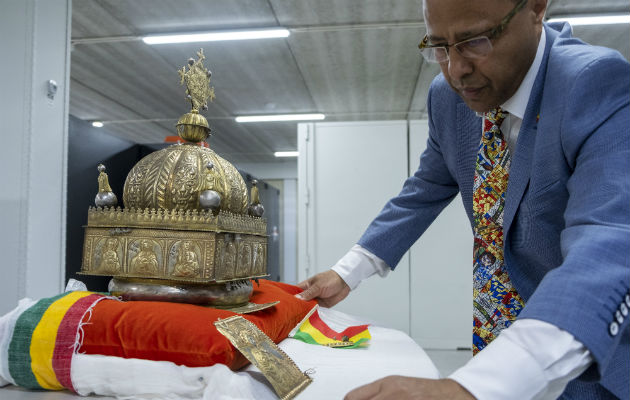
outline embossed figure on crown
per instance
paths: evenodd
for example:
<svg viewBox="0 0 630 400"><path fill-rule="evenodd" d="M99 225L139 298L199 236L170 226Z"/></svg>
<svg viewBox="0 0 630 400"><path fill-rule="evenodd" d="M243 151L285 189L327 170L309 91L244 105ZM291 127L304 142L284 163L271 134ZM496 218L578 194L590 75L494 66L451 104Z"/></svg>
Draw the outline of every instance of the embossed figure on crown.
<svg viewBox="0 0 630 400"><path fill-rule="evenodd" d="M250 273L252 262L252 250L250 244L244 243L241 247L238 255L237 272L237 276L246 276Z"/></svg>
<svg viewBox="0 0 630 400"><path fill-rule="evenodd" d="M226 251L224 263L226 271L232 274L235 272L236 256L237 250L234 241L231 240L226 243Z"/></svg>
<svg viewBox="0 0 630 400"><path fill-rule="evenodd" d="M195 156L191 153L184 153L183 158L179 167L175 173L175 181L174 179L175 190L173 194L173 202L178 209L186 209L190 202L193 200L195 188L197 181L197 165Z"/></svg>
<svg viewBox="0 0 630 400"><path fill-rule="evenodd" d="M199 263L197 255L194 249L197 245L192 245L190 241L184 241L179 245L177 259L173 272L173 276L190 277L197 275L199 270Z"/></svg>
<svg viewBox="0 0 630 400"><path fill-rule="evenodd" d="M264 272L265 258L265 254L263 245L261 243L257 243L255 247L254 258L254 273L257 275L262 275Z"/></svg>
<svg viewBox="0 0 630 400"><path fill-rule="evenodd" d="M125 186L125 190L123 194L123 201L126 206L129 205L136 207L140 205L142 200L142 183L145 177L147 170L146 163L141 160L128 175Z"/></svg>
<svg viewBox="0 0 630 400"><path fill-rule="evenodd" d="M215 265L223 265L226 249L225 242L222 237L217 240L217 241L215 257Z"/></svg>
<svg viewBox="0 0 630 400"><path fill-rule="evenodd" d="M156 254L153 248L151 241L147 240L142 240L140 244L140 250L136 256L132 258L131 263L131 272L141 274L158 274L158 259Z"/></svg>
<svg viewBox="0 0 630 400"><path fill-rule="evenodd" d="M98 269L98 273L113 274L119 272L120 268L120 262L118 254L118 240L115 238L109 238L105 240L104 250L102 251L101 260Z"/></svg>

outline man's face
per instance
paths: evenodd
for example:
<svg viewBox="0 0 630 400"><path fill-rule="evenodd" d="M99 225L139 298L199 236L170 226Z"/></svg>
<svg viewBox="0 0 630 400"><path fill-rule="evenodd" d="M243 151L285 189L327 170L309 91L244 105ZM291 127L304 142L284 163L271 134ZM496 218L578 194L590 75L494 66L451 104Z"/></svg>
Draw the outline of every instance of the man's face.
<svg viewBox="0 0 630 400"><path fill-rule="evenodd" d="M449 48L449 61L440 64L443 75L451 86L462 98L471 109L480 112L485 112L500 105L509 99L515 93L527 72L535 56L542 27L542 19L546 5L546 0L529 0L525 7L516 14L509 23L503 33L491 40L493 48L489 55L480 59L464 58L453 47ZM517 3L509 0L423 0L424 14L430 44L440 45L451 44L477 36L481 33L497 26Z"/></svg>

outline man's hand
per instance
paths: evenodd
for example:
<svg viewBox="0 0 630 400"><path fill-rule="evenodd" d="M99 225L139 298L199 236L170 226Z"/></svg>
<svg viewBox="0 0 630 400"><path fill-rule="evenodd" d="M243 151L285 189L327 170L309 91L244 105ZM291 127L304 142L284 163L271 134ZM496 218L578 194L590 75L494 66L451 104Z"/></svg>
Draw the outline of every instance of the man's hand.
<svg viewBox="0 0 630 400"><path fill-rule="evenodd" d="M353 390L345 396L344 400L365 400L369 399L374 400L388 399L439 400L475 400L475 398L465 389L455 381L448 379L441 379L437 380L397 376L389 376Z"/></svg>
<svg viewBox="0 0 630 400"><path fill-rule="evenodd" d="M296 285L304 291L296 296L304 300L309 300L316 299L320 305L329 308L335 305L345 298L350 293L350 288L338 274L332 270L329 270L318 274Z"/></svg>

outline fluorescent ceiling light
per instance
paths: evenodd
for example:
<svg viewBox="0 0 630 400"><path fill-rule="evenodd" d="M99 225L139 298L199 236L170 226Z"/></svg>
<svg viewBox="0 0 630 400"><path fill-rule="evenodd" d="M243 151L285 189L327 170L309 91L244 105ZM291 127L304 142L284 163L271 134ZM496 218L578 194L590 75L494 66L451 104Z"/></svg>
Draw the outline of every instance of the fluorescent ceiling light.
<svg viewBox="0 0 630 400"><path fill-rule="evenodd" d="M300 154L299 153L298 151L283 151L279 152L275 152L274 155L276 157L296 157Z"/></svg>
<svg viewBox="0 0 630 400"><path fill-rule="evenodd" d="M188 34L158 35L143 36L142 40L146 43L151 45L155 44L178 43L214 41L241 40L261 39L272 38L284 38L290 35L289 30L284 28L272 29L247 30L231 31L220 31L200 33Z"/></svg>
<svg viewBox="0 0 630 400"><path fill-rule="evenodd" d="M104 126L103 122L99 121L93 121L92 124L93 128L94 127L100 128Z"/></svg>
<svg viewBox="0 0 630 400"><path fill-rule="evenodd" d="M615 24L619 24L630 23L630 14L625 14L621 15L600 15L573 17L558 17L549 19L547 22L569 22L572 26L585 25L594 25Z"/></svg>
<svg viewBox="0 0 630 400"><path fill-rule="evenodd" d="M263 115L243 116L239 116L235 118L236 122L246 123L247 122L261 122L284 121L296 121L317 120L321 120L325 119L325 115L320 113L316 113L314 114L289 114Z"/></svg>

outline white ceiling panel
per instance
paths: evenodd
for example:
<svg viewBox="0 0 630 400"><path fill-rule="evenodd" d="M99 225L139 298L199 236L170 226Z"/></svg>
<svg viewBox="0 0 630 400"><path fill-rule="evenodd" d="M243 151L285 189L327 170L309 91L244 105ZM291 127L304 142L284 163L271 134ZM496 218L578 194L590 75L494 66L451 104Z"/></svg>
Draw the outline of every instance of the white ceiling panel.
<svg viewBox="0 0 630 400"><path fill-rule="evenodd" d="M295 0L269 0L272 6L280 25L295 26L347 25L408 21L422 21L421 0L386 1L380 0Z"/></svg>
<svg viewBox="0 0 630 400"><path fill-rule="evenodd" d="M423 63L416 47L425 30L420 9L422 0L381 1L377 0L73 0L70 108L72 114L84 120L104 120L107 132L140 143L157 143L174 134L176 120L189 109L177 72L203 46L206 58L205 65L213 72L212 81L217 97L205 114L212 128L211 147L226 158L237 163L274 162L273 151L296 150L296 122L237 124L233 118L238 115L319 112L325 113L328 120L381 120L422 118L426 112L426 97L431 81L440 70L437 66ZM149 34L263 27L284 26L290 29L292 35L285 39L148 46L139 40L141 35ZM630 4L625 0L551 0L547 16L557 16L630 12ZM574 28L575 34L590 43L616 48L630 59L630 24L622 25Z"/></svg>

